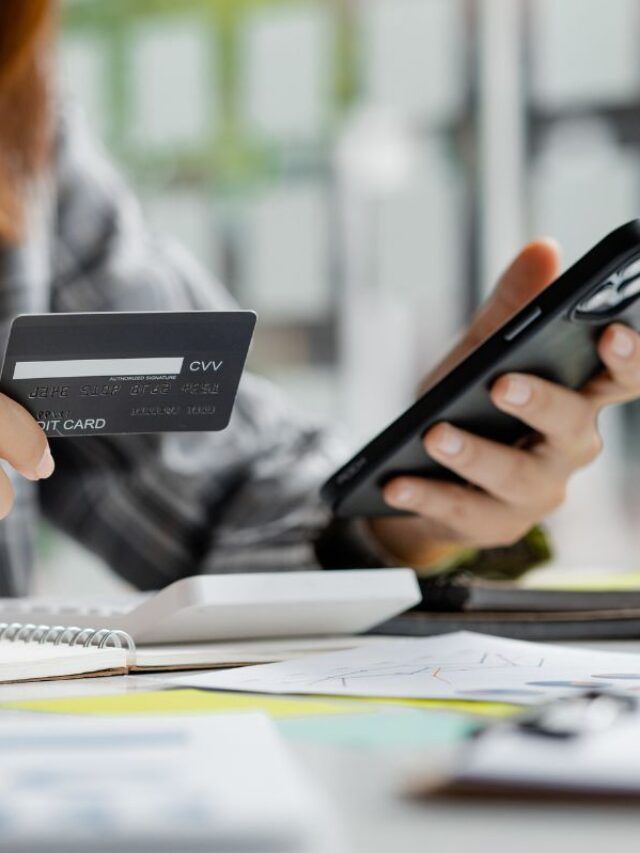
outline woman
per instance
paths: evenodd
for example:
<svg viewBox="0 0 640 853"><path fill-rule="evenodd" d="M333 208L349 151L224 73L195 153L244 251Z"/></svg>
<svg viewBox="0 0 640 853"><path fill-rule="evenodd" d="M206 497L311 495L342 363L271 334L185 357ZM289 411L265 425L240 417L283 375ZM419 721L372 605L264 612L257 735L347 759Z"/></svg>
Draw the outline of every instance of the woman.
<svg viewBox="0 0 640 853"><path fill-rule="evenodd" d="M440 424L425 437L425 451L473 484L473 488L404 477L388 484L385 494L389 504L416 512L416 518L364 520L348 524L334 523L318 499L318 485L345 459L345 451L331 433L307 424L289 410L271 385L247 375L243 380L230 427L222 433L176 437L137 436L48 441L28 412L0 395L0 455L9 464L0 477L0 594L26 593L38 511L106 559L115 570L141 588L155 588L184 575L200 572L306 568L322 566L398 564L429 566L460 548L488 549L516 542L563 499L566 482L571 473L594 458L600 447L596 421L601 406L640 394L640 339L630 331L615 325L603 334L599 350L607 370L579 395L531 377L505 376L492 389L494 403L540 432L540 441L530 450L507 448ZM228 308L232 300L179 249L157 239L147 228L134 199L75 119L60 110L50 89L50 58L55 24L50 0L4 0L0 8L0 343L4 346L10 321L16 314L34 312ZM558 270L558 250L551 241L538 241L524 248L450 359L454 360L554 278Z"/></svg>

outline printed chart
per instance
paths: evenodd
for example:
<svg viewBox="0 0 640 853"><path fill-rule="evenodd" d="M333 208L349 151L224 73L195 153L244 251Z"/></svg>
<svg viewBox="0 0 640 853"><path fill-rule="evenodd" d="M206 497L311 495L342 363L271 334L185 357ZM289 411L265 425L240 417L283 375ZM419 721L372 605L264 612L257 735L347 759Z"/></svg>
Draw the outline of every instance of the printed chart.
<svg viewBox="0 0 640 853"><path fill-rule="evenodd" d="M591 689L640 692L640 655L590 651L498 638L467 632L422 639L395 639L370 647L319 655L287 662L249 667L225 672L186 676L180 682L191 686L267 693L320 694L402 698L502 700L523 703L533 703L580 690Z"/></svg>

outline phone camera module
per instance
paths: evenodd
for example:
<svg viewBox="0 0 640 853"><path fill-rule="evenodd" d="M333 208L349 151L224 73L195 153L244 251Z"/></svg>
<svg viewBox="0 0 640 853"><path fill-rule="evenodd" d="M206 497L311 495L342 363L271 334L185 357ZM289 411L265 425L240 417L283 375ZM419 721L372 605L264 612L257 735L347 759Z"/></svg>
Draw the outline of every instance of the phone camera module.
<svg viewBox="0 0 640 853"><path fill-rule="evenodd" d="M618 292L623 299L633 298L640 293L640 258L630 264L622 273L621 280L618 286Z"/></svg>
<svg viewBox="0 0 640 853"><path fill-rule="evenodd" d="M618 294L616 290L610 283L603 286L579 303L577 307L577 311L584 314L605 313L615 306L619 300Z"/></svg>
<svg viewBox="0 0 640 853"><path fill-rule="evenodd" d="M591 319L596 320L604 316L617 313L621 308L635 299L640 293L640 258L636 258L625 267L615 272L610 276L576 306L574 310L574 317L587 320Z"/></svg>

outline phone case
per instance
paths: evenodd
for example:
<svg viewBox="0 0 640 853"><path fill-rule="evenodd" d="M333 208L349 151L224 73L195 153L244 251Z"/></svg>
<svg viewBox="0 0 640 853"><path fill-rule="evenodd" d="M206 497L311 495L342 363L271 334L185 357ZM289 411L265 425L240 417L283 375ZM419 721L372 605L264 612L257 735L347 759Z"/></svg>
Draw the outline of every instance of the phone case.
<svg viewBox="0 0 640 853"><path fill-rule="evenodd" d="M615 319L640 330L640 220L634 220L613 231L534 299L518 312L328 480L322 488L322 496L338 517L403 515L383 501L381 487L392 478L401 474L418 475L442 480L459 481L458 477L428 457L421 441L426 431L438 422L447 421L478 435L508 444L516 443L531 433L530 428L494 407L488 392L498 377L511 371L530 373L574 389L579 388L601 368L595 345L604 327Z"/></svg>

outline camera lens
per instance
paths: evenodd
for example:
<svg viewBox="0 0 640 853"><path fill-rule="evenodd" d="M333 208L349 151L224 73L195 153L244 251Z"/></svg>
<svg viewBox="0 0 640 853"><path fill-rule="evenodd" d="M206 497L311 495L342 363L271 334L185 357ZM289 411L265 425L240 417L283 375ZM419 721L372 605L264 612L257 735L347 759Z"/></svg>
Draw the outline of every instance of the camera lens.
<svg viewBox="0 0 640 853"><path fill-rule="evenodd" d="M636 296L640 291L640 258L630 264L624 271L621 277L621 281L618 287L618 291L622 299L627 299Z"/></svg>
<svg viewBox="0 0 640 853"><path fill-rule="evenodd" d="M605 313L610 310L619 302L621 298L617 289L612 282L603 285L594 293L587 297L578 304L577 311L581 313Z"/></svg>
<svg viewBox="0 0 640 853"><path fill-rule="evenodd" d="M633 300L640 292L640 258L635 258L626 266L616 271L577 305L574 312L576 316L582 316L585 320L590 315L596 318L612 312L624 303Z"/></svg>

